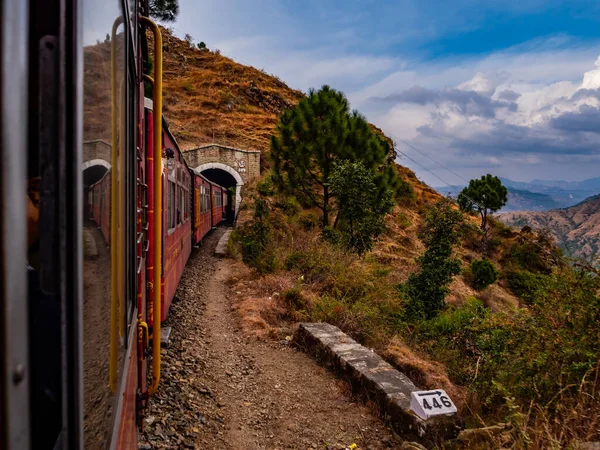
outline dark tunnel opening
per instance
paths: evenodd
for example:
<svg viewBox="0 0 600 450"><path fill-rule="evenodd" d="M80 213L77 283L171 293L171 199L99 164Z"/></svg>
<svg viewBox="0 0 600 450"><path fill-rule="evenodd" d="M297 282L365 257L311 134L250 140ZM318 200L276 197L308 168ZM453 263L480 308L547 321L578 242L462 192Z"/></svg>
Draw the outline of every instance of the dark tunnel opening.
<svg viewBox="0 0 600 450"><path fill-rule="evenodd" d="M83 173L84 193L83 200L85 206L84 208L84 220L87 219L90 214L86 214L85 212L91 212L91 206L89 198L89 187L101 180L104 177L108 170L107 168L101 165L92 165L84 170Z"/></svg>
<svg viewBox="0 0 600 450"><path fill-rule="evenodd" d="M224 170L212 168L201 171L201 174L210 181L218 184L223 187L227 188L228 192L228 204L226 221L229 223L233 223L235 212L235 203L237 184L236 180L233 175Z"/></svg>

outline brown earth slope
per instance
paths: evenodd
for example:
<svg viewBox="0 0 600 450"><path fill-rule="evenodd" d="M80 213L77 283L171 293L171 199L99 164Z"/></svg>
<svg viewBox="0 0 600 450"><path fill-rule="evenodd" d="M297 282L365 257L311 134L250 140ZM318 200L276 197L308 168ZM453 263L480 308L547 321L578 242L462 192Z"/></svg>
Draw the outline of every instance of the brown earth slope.
<svg viewBox="0 0 600 450"><path fill-rule="evenodd" d="M595 196L573 207L562 209L557 209L545 212L514 212L501 214L499 218L506 224L511 226L522 227L526 225L538 230L548 230L555 239L558 245L564 250L567 255L580 259L588 259L597 253L600 243L600 197Z"/></svg>
<svg viewBox="0 0 600 450"><path fill-rule="evenodd" d="M167 30L163 29L164 41L164 112L174 133L183 149L187 149L211 142L215 142L247 149L264 150L268 149L270 136L276 124L277 118L282 110L296 104L303 94L299 91L290 88L279 79L252 67L242 65L218 53L206 49L200 50L173 35Z"/></svg>
<svg viewBox="0 0 600 450"><path fill-rule="evenodd" d="M176 138L183 149L190 149L210 142L263 151L261 161L264 169L268 162L270 138L276 127L278 116L284 109L295 106L305 94L289 87L275 76L254 68L240 64L218 53L206 49L200 50L163 29L164 41L164 113ZM404 205L398 205L388 219L389 230L377 243L375 255L378 259L391 263L393 267L392 275L400 281L405 281L409 273L416 269L414 259L422 250L417 233L423 221L426 208L442 197L438 192L421 182L410 169L396 164L400 177L409 184L413 191L414 201ZM460 277L453 283L450 301L459 301L476 294ZM499 304L504 303L515 304L514 297L498 286L490 303ZM462 257L469 258L471 252L465 249L460 251ZM375 130L383 135L381 130L372 125Z"/></svg>

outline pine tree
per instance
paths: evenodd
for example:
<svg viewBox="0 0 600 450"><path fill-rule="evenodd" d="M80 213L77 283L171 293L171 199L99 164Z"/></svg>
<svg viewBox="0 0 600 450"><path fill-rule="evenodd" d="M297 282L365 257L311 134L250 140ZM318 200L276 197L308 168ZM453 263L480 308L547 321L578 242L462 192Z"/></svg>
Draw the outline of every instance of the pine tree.
<svg viewBox="0 0 600 450"><path fill-rule="evenodd" d="M499 210L506 204L508 191L502 184L498 177L488 174L478 179L470 180L469 185L460 192L457 201L461 209L466 212L471 212L475 211L479 213L482 220L480 229L485 230L487 223L487 217L490 212L494 212Z"/></svg>
<svg viewBox="0 0 600 450"><path fill-rule="evenodd" d="M149 8L150 16L154 18L163 22L174 22L179 14L179 4L178 0L150 0L149 4Z"/></svg>
<svg viewBox="0 0 600 450"><path fill-rule="evenodd" d="M394 168L386 164L386 159L391 150L390 145L379 135L373 132L366 120L356 111L351 112L348 102L344 94L324 85L319 91L310 90L308 97L302 100L295 108L284 111L280 118L275 136L271 138L271 155L274 165L274 181L281 191L293 192L321 210L323 227L329 226L333 197L329 184L334 162L338 160L360 161L366 168L374 173L379 197L385 194L388 189L395 190L399 184Z"/></svg>

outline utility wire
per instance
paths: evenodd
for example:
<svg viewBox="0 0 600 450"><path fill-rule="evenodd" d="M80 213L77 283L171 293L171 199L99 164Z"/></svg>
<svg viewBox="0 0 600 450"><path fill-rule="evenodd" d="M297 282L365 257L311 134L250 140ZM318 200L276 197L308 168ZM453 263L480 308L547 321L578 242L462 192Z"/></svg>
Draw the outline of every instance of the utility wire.
<svg viewBox="0 0 600 450"><path fill-rule="evenodd" d="M527 236L521 233L519 233L522 238L527 241L536 246L554 260L561 260L567 264L571 262L566 257L553 254L543 247L537 242L531 239ZM404 152L396 148L396 151L426 171L439 180L455 192L457 192L455 187L453 186L411 157ZM457 176L467 182L467 180L450 169L429 156L420 151L415 147L405 142L404 140L395 138L392 134L392 137L398 141L403 143L409 147ZM483 210L483 207L463 193L458 193L463 196L474 206ZM587 264L582 267L588 267L587 263L579 260L579 264ZM572 259L577 262L575 258Z"/></svg>
<svg viewBox="0 0 600 450"><path fill-rule="evenodd" d="M448 171L453 174L467 183L470 181L466 179L457 173L438 161L435 160L425 153L419 150L415 147L406 141L402 139L395 137L392 135L393 138L398 141L404 144L415 151L424 156L433 162L437 164Z"/></svg>

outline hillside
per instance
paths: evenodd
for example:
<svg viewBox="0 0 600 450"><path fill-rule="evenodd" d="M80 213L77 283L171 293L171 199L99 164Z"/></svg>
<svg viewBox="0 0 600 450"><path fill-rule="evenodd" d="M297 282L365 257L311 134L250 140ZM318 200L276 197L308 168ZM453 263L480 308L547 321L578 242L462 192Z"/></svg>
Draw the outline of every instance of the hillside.
<svg viewBox="0 0 600 450"><path fill-rule="evenodd" d="M581 276L555 258L559 250L542 234L517 232L492 219L485 233L480 230L478 216L460 218L457 231L435 233L436 239L445 240L448 234L456 234L453 246L426 267L420 257L426 254L427 230L444 223L457 209L456 203L438 202L443 196L418 180L412 171L395 163L396 171L405 184L396 194L394 209L384 217L388 229L376 238L373 250L361 256L346 250L321 224L321 211L302 198L298 187L276 190L268 166L269 140L281 111L295 105L304 94L291 89L275 77L237 63L217 53L197 49L165 32L165 115L183 149L214 142L262 150L263 175L244 187L242 209L228 247L235 273L228 281L236 295L231 301L243 332L260 338L287 340L299 322L329 322L376 351L424 389L446 389L472 427L507 421L514 430L480 448L547 448L548 439L564 445L583 439L600 438L596 419L585 414L600 408L597 366L598 335L595 317L600 317L599 278ZM413 293L407 291L411 275L435 272L420 286L427 288L443 283L443 296L435 317L410 314ZM455 270L446 283L436 272L451 252ZM494 277L487 285L477 287L475 268L483 263ZM566 407L557 411L553 406L554 401ZM435 214L443 205L445 218ZM584 222L576 213L569 220ZM577 394L565 389L577 385Z"/></svg>
<svg viewBox="0 0 600 450"><path fill-rule="evenodd" d="M200 50L170 33L168 29L163 29L164 48L164 112L177 139L184 150L211 142L216 142L237 147L264 151L268 149L270 136L275 126L279 113L284 109L296 104L303 94L299 91L290 88L283 82L277 78L252 67L241 65L226 57L208 49Z"/></svg>
<svg viewBox="0 0 600 450"><path fill-rule="evenodd" d="M522 227L526 225L539 230L548 230L555 239L557 243L565 252L569 256L587 260L597 254L600 243L600 197L596 195L574 206L563 209L556 209L545 212L535 212L527 211L523 212L505 213L499 215L499 219L509 226Z"/></svg>
<svg viewBox="0 0 600 450"><path fill-rule="evenodd" d="M522 211L526 210L537 211L546 211L550 209L559 207L561 205L550 196L546 194L533 192L527 190L523 190L512 188L508 188L508 200L506 205L503 209L503 211Z"/></svg>
<svg viewBox="0 0 600 450"><path fill-rule="evenodd" d="M503 183L509 190L518 190L527 191L548 196L554 201L554 205L547 205L551 207L545 209L564 208L572 206L584 200L600 191L600 178L595 178L574 182L570 182L558 180L533 180L530 182L519 182L500 177ZM534 208L524 208L523 210L534 210ZM513 207L512 210L518 210Z"/></svg>
<svg viewBox="0 0 600 450"><path fill-rule="evenodd" d="M507 188L508 194L507 204L502 208L501 212L516 211L544 211L565 206L562 197L558 200L547 194L517 188L507 185L504 180L503 183ZM463 184L449 187L434 187L437 191L446 196L456 198L457 194L465 187ZM569 206L574 203L572 198L566 206Z"/></svg>

